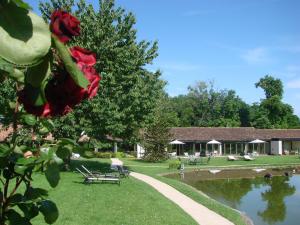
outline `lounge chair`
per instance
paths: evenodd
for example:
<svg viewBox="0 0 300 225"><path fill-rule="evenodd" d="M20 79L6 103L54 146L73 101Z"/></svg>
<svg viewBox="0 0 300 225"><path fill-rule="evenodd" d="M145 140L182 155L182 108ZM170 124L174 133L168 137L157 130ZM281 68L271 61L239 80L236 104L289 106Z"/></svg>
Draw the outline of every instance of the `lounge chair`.
<svg viewBox="0 0 300 225"><path fill-rule="evenodd" d="M191 165L195 165L199 162L198 158L197 158L194 156L189 156L188 160L188 164Z"/></svg>
<svg viewBox="0 0 300 225"><path fill-rule="evenodd" d="M170 157L173 158L174 158L178 155L177 154L176 152L172 152L171 154L170 152Z"/></svg>
<svg viewBox="0 0 300 225"><path fill-rule="evenodd" d="M94 171L88 170L85 166L81 165L82 168L86 171L89 176L98 176L102 177L100 176L104 177L102 176L107 177L115 177L116 175L117 174L107 173L102 173L99 171Z"/></svg>
<svg viewBox="0 0 300 225"><path fill-rule="evenodd" d="M228 161L234 161L238 159L234 157L236 156L229 155L227 158Z"/></svg>
<svg viewBox="0 0 300 225"><path fill-rule="evenodd" d="M251 158L249 155L244 155L244 160L249 161L255 160L253 159L255 158Z"/></svg>
<svg viewBox="0 0 300 225"><path fill-rule="evenodd" d="M128 177L130 173L131 172L127 169L126 169L121 165L117 165L117 168L120 176L123 177Z"/></svg>
<svg viewBox="0 0 300 225"><path fill-rule="evenodd" d="M115 175L114 176L110 175L102 174L97 174L90 172L92 171L87 170L84 166L81 167L85 168L87 172L88 171L88 173L86 173L82 171L78 168L76 168L77 171L83 175L84 179L84 183L88 184L91 183L99 181L103 183L103 182L107 182L118 183L120 186L120 180L119 176Z"/></svg>

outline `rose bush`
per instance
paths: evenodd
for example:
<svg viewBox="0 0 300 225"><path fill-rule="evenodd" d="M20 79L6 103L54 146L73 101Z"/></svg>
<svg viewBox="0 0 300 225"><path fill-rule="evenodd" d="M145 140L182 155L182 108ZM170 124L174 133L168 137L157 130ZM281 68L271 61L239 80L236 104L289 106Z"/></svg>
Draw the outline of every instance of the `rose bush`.
<svg viewBox="0 0 300 225"><path fill-rule="evenodd" d="M59 62L56 70L45 86L44 98L46 102L42 105L35 105L30 99L31 89L25 86L24 89L19 92L19 101L23 104L26 111L37 116L44 117L50 117L64 115L73 110L71 109L85 99L89 99L95 96L99 88L99 84L101 77L93 67L96 63L96 54L78 46L70 47L68 54L70 54L73 60L88 82L87 88L83 88L76 84L71 75L66 69L63 63ZM64 11L57 10L52 13L50 28L52 32L61 42L65 43L70 40L72 36L79 35L80 31L79 22L76 18Z"/></svg>

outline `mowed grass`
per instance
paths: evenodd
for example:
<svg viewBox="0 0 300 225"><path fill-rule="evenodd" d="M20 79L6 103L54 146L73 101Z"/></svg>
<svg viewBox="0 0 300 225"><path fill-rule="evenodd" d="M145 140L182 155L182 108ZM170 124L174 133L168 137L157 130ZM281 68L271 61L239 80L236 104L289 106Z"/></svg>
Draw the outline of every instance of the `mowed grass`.
<svg viewBox="0 0 300 225"><path fill-rule="evenodd" d="M186 170L193 169L206 169L220 167L227 167L231 168L240 167L262 167L267 166L265 167L280 166L287 166L300 165L300 157L297 155L290 155L286 156L261 156L255 157L255 160L251 161L246 161L241 159L234 161L228 161L226 157L212 157L208 164L207 161L207 157L202 158L202 163L198 163L197 165L188 165L188 160L184 158L180 159L184 162ZM164 161L166 162L154 163L144 162L144 161L133 159L124 159L127 165L133 167L139 167L139 171L144 171L149 174L150 173L154 174L163 173L167 173L171 171L168 169L170 160ZM145 169L142 168L145 167Z"/></svg>
<svg viewBox="0 0 300 225"><path fill-rule="evenodd" d="M60 183L55 189L51 189L42 174L36 175L33 183L35 187L42 187L49 190L49 198L56 203L60 213L58 220L55 224L62 225L137 225L145 224L154 225L166 224L175 225L196 224L193 219L182 210L155 190L146 184L131 177L122 179L121 185L105 183L86 185L82 183L83 180L80 174L73 172L62 172ZM109 167L109 160L87 160L73 162L73 166L84 164L89 168L105 170ZM32 221L34 225L46 224L45 223L41 214Z"/></svg>
<svg viewBox="0 0 300 225"><path fill-rule="evenodd" d="M171 179L163 176L160 174L169 173L178 173L177 169L168 169L169 161L158 163L154 163L144 162L139 160L129 159L122 159L125 163L131 170L149 175L166 183L173 187L179 191L212 210L227 218L235 224L240 225L244 225L246 224L240 213L206 196L202 193L194 188L177 180ZM259 156L253 161L245 161L241 160L233 161L227 161L227 157L218 157L212 158L208 164L202 163L204 164L195 165L191 166L187 165L185 166L185 170L193 170L214 168L218 167L229 168L238 168L264 167L287 166L293 166L300 165L300 160L299 156Z"/></svg>

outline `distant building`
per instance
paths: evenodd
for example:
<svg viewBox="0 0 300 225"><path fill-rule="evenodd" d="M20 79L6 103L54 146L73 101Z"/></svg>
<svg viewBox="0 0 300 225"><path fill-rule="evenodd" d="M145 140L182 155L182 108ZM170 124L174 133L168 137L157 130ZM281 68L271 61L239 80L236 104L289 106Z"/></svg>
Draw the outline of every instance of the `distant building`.
<svg viewBox="0 0 300 225"><path fill-rule="evenodd" d="M294 154L300 152L300 129L256 129L252 127L238 127L234 128L220 127L175 127L170 129L174 139L178 140L185 143L185 144L179 146L173 145L169 147L169 151L177 151L177 155L183 155L185 151L191 153L199 152L203 154L207 154L214 153L218 155L238 155L242 153L251 153L255 151L259 154ZM264 143L253 143L255 144L248 143L256 139L264 141ZM206 144L212 140L216 140L222 144ZM138 145L137 150L143 151L144 149ZM138 156L141 158L142 152L137 152Z"/></svg>

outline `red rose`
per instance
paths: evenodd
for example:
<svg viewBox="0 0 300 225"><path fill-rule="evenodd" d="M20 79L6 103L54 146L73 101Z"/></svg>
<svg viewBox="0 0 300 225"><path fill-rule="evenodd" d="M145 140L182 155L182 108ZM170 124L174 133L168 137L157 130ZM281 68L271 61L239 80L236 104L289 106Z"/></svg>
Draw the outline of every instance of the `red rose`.
<svg viewBox="0 0 300 225"><path fill-rule="evenodd" d="M93 67L85 66L84 65L81 69L85 76L88 80L90 84L88 86L86 92L86 97L89 98L93 98L97 93L99 87L99 83L101 79L101 77Z"/></svg>
<svg viewBox="0 0 300 225"><path fill-rule="evenodd" d="M81 64L89 66L93 66L96 62L96 54L90 51L77 46L74 47L70 49L71 53L72 56L77 63L77 64Z"/></svg>
<svg viewBox="0 0 300 225"><path fill-rule="evenodd" d="M62 73L60 74L56 74L48 83L45 91L47 100L51 106L52 111L53 109L53 114L58 115L64 115L71 111L74 106L79 103L83 100L85 96L85 92L84 89L80 88L73 80L68 73Z"/></svg>
<svg viewBox="0 0 300 225"><path fill-rule="evenodd" d="M50 28L53 34L54 34L58 37L60 41L64 43L68 41L74 36L78 36L80 33L80 26L79 28L80 21L75 17L68 13L64 11L59 10L55 10L51 15L51 19Z"/></svg>
<svg viewBox="0 0 300 225"><path fill-rule="evenodd" d="M37 116L43 117L47 117L51 115L50 105L47 103L41 106L35 106L28 100L30 99L25 88L18 93L19 98L18 99L19 102L23 104L24 108L26 111L27 112L33 114Z"/></svg>

